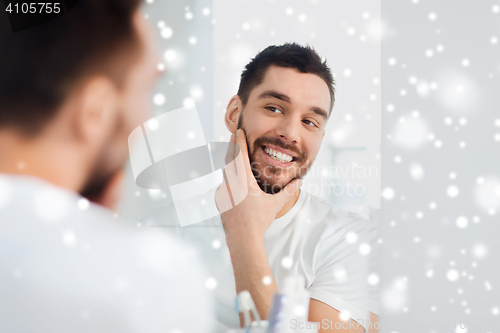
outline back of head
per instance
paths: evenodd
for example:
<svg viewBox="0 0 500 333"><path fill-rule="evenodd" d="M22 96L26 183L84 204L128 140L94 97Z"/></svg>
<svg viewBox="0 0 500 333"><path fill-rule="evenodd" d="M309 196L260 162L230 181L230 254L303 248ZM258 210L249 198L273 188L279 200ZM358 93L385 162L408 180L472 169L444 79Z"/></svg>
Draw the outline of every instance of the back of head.
<svg viewBox="0 0 500 333"><path fill-rule="evenodd" d="M325 81L330 92L331 102L331 108L333 108L335 97L334 80L330 69L314 49L308 46L302 46L296 43L286 43L278 46L274 45L270 46L260 52L245 66L245 70L242 73L238 93L243 103L246 104L252 90L263 81L267 69L271 66L276 66L296 69L302 73L308 73L315 74Z"/></svg>
<svg viewBox="0 0 500 333"><path fill-rule="evenodd" d="M25 30L13 33L5 11L0 14L0 129L11 128L26 136L35 136L56 114L58 109L73 89L88 76L98 73L108 75L119 88L123 82L127 67L135 55L130 50L132 45L138 42L132 18L142 0L84 0L78 2L75 7L60 17L41 25Z"/></svg>

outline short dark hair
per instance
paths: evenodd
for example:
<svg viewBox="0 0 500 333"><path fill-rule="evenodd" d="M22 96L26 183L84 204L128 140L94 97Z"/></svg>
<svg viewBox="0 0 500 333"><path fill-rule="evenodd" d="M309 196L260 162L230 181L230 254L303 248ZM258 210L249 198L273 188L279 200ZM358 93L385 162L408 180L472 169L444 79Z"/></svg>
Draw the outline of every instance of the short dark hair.
<svg viewBox="0 0 500 333"><path fill-rule="evenodd" d="M99 73L106 75L121 89L127 69L140 53L128 50L137 44L138 39L133 22L133 15L141 4L142 0L82 0L75 7L63 15L41 25L25 30L13 33L8 23L8 19L5 12L0 14L0 128L13 127L27 136L35 135L56 115L57 111L71 91L87 76Z"/></svg>
<svg viewBox="0 0 500 333"><path fill-rule="evenodd" d="M269 46L258 54L246 65L244 70L241 75L240 83L238 93L244 106L246 104L252 90L262 82L268 68L273 65L288 68L294 68L303 73L310 73L318 75L327 84L331 98L330 113L335 101L335 82L330 69L327 65L313 48L309 46L302 46L296 43L286 43L278 46L274 45Z"/></svg>

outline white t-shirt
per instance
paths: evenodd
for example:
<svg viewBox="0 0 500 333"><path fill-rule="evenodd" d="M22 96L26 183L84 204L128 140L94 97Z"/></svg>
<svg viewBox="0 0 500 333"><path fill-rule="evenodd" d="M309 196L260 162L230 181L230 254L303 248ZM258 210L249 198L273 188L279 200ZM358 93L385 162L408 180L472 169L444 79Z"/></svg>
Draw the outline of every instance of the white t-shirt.
<svg viewBox="0 0 500 333"><path fill-rule="evenodd" d="M369 269L367 256L358 251L362 243L365 250L370 248L368 233L375 223L371 218L367 220L356 214L339 209L317 197L301 190L298 200L289 212L274 221L266 232L264 242L269 264L278 287L282 287L285 277L290 274L299 274L304 276L311 298L321 301L342 312L347 312L350 317L366 328L369 298L367 279ZM174 204L157 209L152 215L142 220L142 225L162 227L198 248L206 265L210 270L216 296L216 308L218 324L217 332L222 332L227 328L239 327L239 317L234 307L236 294L234 276L228 248L225 242L225 235L221 222L220 215L211 219L184 227L180 227ZM215 202L215 188L208 193L204 201L209 204L202 206L212 212L218 212Z"/></svg>
<svg viewBox="0 0 500 333"><path fill-rule="evenodd" d="M151 228L139 229L126 227L118 220L112 218L112 212L87 201L75 193L58 188L41 179L30 177L0 174L0 332L100 333L115 332L123 333L162 332L210 332L214 330L213 302L205 285L207 274L198 255L192 247L184 245L170 236Z"/></svg>

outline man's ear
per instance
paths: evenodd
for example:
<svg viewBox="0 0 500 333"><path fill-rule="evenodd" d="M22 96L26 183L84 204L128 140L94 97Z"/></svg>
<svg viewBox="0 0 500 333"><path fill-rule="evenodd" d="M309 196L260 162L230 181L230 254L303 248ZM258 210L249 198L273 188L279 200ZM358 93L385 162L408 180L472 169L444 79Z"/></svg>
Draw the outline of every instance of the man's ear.
<svg viewBox="0 0 500 333"><path fill-rule="evenodd" d="M93 141L103 141L109 137L111 131L113 131L119 107L119 94L115 85L109 78L102 76L97 76L91 78L81 85L80 89L78 90L74 105L74 123L75 135L81 140L86 142Z"/></svg>
<svg viewBox="0 0 500 333"><path fill-rule="evenodd" d="M235 133L238 128L237 127L239 119L241 115L242 103L241 99L238 95L234 95L231 99L227 107L225 117L225 122L226 126L231 133Z"/></svg>

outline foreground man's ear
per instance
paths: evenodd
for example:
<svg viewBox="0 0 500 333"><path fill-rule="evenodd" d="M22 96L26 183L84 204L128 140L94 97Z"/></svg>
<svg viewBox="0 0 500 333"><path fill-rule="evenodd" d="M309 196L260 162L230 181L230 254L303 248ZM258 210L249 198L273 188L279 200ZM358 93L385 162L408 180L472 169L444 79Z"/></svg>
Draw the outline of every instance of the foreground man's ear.
<svg viewBox="0 0 500 333"><path fill-rule="evenodd" d="M76 93L75 103L73 104L74 116L73 120L75 135L81 140L85 142L91 142L101 144L110 134L114 130L114 126L118 111L119 95L117 89L114 84L109 78L102 76L95 76L86 81Z"/></svg>
<svg viewBox="0 0 500 333"><path fill-rule="evenodd" d="M225 122L226 126L231 133L235 133L237 129L238 122L241 115L241 111L242 105L241 99L238 95L234 95L231 99L226 109L225 120Z"/></svg>

